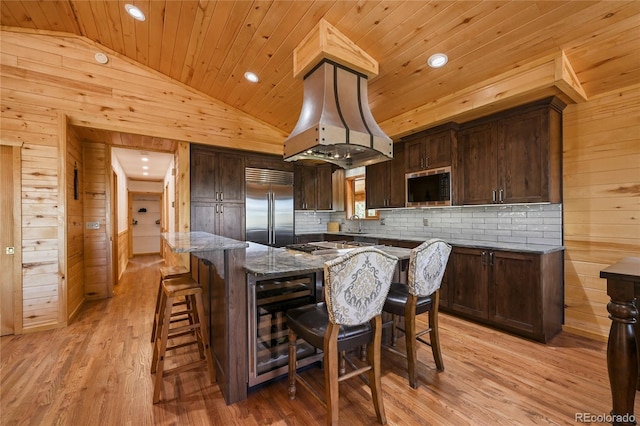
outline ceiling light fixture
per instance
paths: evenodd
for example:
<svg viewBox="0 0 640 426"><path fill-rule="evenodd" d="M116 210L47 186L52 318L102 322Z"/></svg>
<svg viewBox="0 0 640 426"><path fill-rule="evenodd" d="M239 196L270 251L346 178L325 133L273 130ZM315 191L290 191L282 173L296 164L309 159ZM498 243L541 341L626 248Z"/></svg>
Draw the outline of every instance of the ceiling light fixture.
<svg viewBox="0 0 640 426"><path fill-rule="evenodd" d="M95 54L94 57L97 63L104 64L108 63L108 58L105 53L99 52Z"/></svg>
<svg viewBox="0 0 640 426"><path fill-rule="evenodd" d="M143 171L144 170L148 170L149 168L149 167L145 165L146 166L142 166Z"/></svg>
<svg viewBox="0 0 640 426"><path fill-rule="evenodd" d="M142 156L141 161L146 162L150 161L149 160L149 158L147 157L143 157Z"/></svg>
<svg viewBox="0 0 640 426"><path fill-rule="evenodd" d="M125 9L130 16L139 21L145 21L146 17L144 13L137 7L131 4L125 4Z"/></svg>
<svg viewBox="0 0 640 426"><path fill-rule="evenodd" d="M251 82L255 83L259 82L259 78L258 77L255 73L251 72L247 71L249 72L245 72L244 75L245 79Z"/></svg>
<svg viewBox="0 0 640 426"><path fill-rule="evenodd" d="M427 63L430 67L434 68L438 68L442 67L448 62L448 58L446 54L442 53L437 53L432 55L428 58Z"/></svg>
<svg viewBox="0 0 640 426"><path fill-rule="evenodd" d="M148 176L150 174L147 172L143 172L144 177L145 176Z"/></svg>

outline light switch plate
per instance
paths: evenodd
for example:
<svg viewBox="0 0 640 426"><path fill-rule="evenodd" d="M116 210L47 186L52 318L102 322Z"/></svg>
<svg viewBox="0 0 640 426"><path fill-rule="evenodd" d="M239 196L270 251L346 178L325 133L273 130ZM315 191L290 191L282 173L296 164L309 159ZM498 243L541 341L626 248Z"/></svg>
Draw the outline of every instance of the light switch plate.
<svg viewBox="0 0 640 426"><path fill-rule="evenodd" d="M86 222L86 229L91 229L96 230L100 228L100 223L98 222Z"/></svg>

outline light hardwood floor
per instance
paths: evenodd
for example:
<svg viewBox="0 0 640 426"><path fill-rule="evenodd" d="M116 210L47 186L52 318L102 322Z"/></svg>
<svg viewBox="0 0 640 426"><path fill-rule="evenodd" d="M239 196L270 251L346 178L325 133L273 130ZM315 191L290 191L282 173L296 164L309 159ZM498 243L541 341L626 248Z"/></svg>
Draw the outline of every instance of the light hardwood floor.
<svg viewBox="0 0 640 426"><path fill-rule="evenodd" d="M6 336L1 338L1 389L0 424L5 425L305 425L325 424L324 411L304 388L299 389L296 400L288 400L286 379L269 384L251 393L246 401L226 407L217 385L208 383L204 370L195 370L166 378L162 403L152 405L153 378L149 371L152 352L150 334L161 259L157 256L140 256L131 260L113 299L87 302L75 322L65 328L17 336ZM456 425L575 424L576 413L607 414L611 404L605 357L606 344L562 333L547 345L538 344L446 315L441 315L441 343L446 371L437 373L428 347L420 347L419 390L408 387L403 359L383 351L383 386L386 415L390 425ZM367 425L377 423L367 386L356 378L340 384L340 420L344 425ZM312 379L322 380L321 370L315 368L304 373ZM636 395L636 413L640 402Z"/></svg>

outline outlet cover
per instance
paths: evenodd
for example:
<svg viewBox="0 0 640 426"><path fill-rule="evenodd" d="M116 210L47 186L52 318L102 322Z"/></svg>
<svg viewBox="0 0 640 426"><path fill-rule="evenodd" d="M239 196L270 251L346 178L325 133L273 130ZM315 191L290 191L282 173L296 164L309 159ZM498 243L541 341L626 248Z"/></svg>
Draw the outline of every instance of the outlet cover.
<svg viewBox="0 0 640 426"><path fill-rule="evenodd" d="M98 222L86 222L86 229L92 229L96 230L100 228L100 223Z"/></svg>
<svg viewBox="0 0 640 426"><path fill-rule="evenodd" d="M427 227L429 226L428 219L429 218L423 218L423 226Z"/></svg>

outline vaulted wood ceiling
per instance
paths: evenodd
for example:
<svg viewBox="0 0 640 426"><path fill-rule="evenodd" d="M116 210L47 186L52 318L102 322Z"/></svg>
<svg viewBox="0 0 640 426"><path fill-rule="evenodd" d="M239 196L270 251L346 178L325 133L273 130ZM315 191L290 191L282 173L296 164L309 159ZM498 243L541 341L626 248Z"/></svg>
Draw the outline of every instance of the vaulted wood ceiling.
<svg viewBox="0 0 640 426"><path fill-rule="evenodd" d="M520 67L534 60L563 51L588 97L640 82L640 1L263 1L178 1L132 0L146 15L146 22L134 21L124 10L125 1L75 0L51 1L2 0L1 12L2 26L55 31L80 35L288 132L295 126L302 103L302 81L293 78L293 50L320 19L324 18L379 62L380 74L369 82L369 99L373 114L378 121L383 122ZM427 58L437 51L449 55L449 64L441 69L431 69L426 64ZM248 83L243 77L244 71L254 71L260 78L259 84Z"/></svg>

